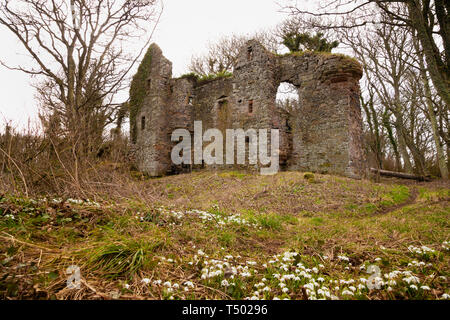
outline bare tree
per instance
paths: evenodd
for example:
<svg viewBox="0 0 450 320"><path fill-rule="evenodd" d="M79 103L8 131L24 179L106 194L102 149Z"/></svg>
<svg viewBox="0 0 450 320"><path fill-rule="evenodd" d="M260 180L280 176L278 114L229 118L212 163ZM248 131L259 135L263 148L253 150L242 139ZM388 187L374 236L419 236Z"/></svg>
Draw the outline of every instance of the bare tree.
<svg viewBox="0 0 450 320"><path fill-rule="evenodd" d="M232 35L228 37L223 37L216 42L209 44L207 53L203 55L199 55L192 57L191 63L189 67L189 70L194 73L203 76L207 76L213 74L218 74L226 72L232 72L240 49L244 46L247 41L254 39L260 42L269 50L275 52L279 49L279 40L270 32L264 30L253 35Z"/></svg>
<svg viewBox="0 0 450 320"><path fill-rule="evenodd" d="M114 121L121 104L115 102L116 94L127 85L129 71L137 61L150 40L145 39L140 50L132 54L125 49L131 41L139 40L143 35L150 36L149 27L158 21L156 0L27 0L5 1L0 4L0 24L8 30L20 41L30 58L30 64L22 64L18 66L10 66L2 62L9 69L21 71L37 78L36 86L39 99L44 107L43 115L58 119L60 127L69 139L75 153L86 154L92 151L101 139L105 127Z"/></svg>
<svg viewBox="0 0 450 320"><path fill-rule="evenodd" d="M448 1L442 0L330 0L321 2L316 11L303 10L291 1L287 1L283 8L295 16L308 15L315 17L329 18L326 23L318 26L326 29L333 28L347 29L372 24L376 25L383 24L394 25L413 29L423 49L427 70L437 92L447 106L450 106L450 22L448 18L450 14L450 5ZM385 16L374 16L373 10L385 12ZM383 19L388 16L388 20Z"/></svg>

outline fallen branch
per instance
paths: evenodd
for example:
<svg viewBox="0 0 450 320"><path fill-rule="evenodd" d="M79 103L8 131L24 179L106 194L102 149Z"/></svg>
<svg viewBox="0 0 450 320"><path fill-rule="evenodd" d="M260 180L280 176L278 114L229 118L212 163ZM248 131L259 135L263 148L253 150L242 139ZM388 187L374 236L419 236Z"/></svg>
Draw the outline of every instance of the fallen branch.
<svg viewBox="0 0 450 320"><path fill-rule="evenodd" d="M423 176L405 173L400 172L396 172L371 168L370 171L374 173L379 174L383 176L394 177L405 179L408 179L420 181L430 181L431 179L427 176Z"/></svg>
<svg viewBox="0 0 450 320"><path fill-rule="evenodd" d="M23 241L19 240L11 235L5 232L1 232L7 236L8 237L0 236L0 240L1 239L8 241L15 242L28 246L38 249L43 250L50 252L59 253L60 251L58 250L45 247L33 244Z"/></svg>

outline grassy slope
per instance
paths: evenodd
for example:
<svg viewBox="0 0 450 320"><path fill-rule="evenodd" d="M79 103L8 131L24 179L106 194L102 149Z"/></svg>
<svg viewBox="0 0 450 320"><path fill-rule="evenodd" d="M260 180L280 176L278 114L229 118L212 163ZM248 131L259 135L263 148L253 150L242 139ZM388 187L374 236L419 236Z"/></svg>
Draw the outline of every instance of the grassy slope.
<svg viewBox="0 0 450 320"><path fill-rule="evenodd" d="M299 172L280 173L275 176L263 176L230 171L215 173L203 172L144 181L130 181L112 191L98 194L96 201L79 204L72 202L35 201L4 195L0 201L0 298L68 298L201 299L286 298L295 299L318 298L360 299L437 299L449 294L449 250L442 246L449 238L449 187L430 184L402 185L391 179L378 184L332 176L316 176L308 180ZM71 264L81 267L82 282L80 290L66 289L66 270ZM381 288L369 290L365 284L371 275L366 272L370 264L380 267L381 278L375 281ZM432 251L415 250L423 245Z"/></svg>

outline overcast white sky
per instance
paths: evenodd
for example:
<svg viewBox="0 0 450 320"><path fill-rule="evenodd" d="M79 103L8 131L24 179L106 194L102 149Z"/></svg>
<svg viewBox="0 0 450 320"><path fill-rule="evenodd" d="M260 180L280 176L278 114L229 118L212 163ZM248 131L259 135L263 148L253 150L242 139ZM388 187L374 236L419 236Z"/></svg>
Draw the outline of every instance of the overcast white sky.
<svg viewBox="0 0 450 320"><path fill-rule="evenodd" d="M187 71L187 67L193 54L198 54L204 52L208 43L220 37L234 33L245 34L272 27L279 23L286 17L286 13L281 13L280 9L275 0L164 0L164 13L154 35L153 39L162 49L166 57L173 62L173 76L181 75ZM23 127L29 118L36 121L37 115L37 107L34 101L34 91L30 84L31 80L29 76L16 71L9 71L0 65L0 130L4 119L11 120L15 126ZM11 64L18 64L22 61L27 60L24 55L24 50L17 40L4 28L0 26L0 35L3 49L0 54L1 59ZM306 3L315 1L302 1Z"/></svg>

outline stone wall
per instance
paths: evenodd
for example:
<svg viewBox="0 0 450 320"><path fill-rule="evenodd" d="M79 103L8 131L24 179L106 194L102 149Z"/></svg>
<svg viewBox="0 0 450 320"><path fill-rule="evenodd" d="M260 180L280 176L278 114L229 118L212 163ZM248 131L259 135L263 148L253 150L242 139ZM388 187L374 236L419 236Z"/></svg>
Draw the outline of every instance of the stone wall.
<svg viewBox="0 0 450 320"><path fill-rule="evenodd" d="M224 132L228 129L280 129L280 165L288 169L340 174L356 178L365 175L366 163L362 146L362 124L359 100L359 80L362 75L361 66L353 59L345 56L325 53L315 53L291 54L280 56L271 53L256 41L250 41L241 49L232 77L222 78L200 83L194 78L171 79L171 62L163 57L161 50L154 44L147 98L133 126L141 126L142 116L146 119L145 130L139 130L136 145L138 152L137 164L139 169L153 176L157 176L185 171L204 166L174 166L170 159L170 153L174 143L169 140L173 130L181 128L189 130L193 138L194 121L202 121L204 131L210 128L217 128ZM278 87L281 82L288 82L297 87L300 100L298 110L289 113L276 107L275 101Z"/></svg>

